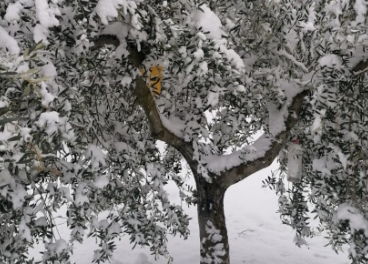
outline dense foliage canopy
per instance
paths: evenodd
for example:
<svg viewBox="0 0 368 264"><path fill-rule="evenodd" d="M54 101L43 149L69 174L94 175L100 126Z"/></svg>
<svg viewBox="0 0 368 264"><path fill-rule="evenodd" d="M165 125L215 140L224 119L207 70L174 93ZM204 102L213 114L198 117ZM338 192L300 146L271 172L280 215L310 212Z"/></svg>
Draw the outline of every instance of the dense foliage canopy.
<svg viewBox="0 0 368 264"><path fill-rule="evenodd" d="M222 172L262 157L284 131L290 132L287 140L298 139L303 155L303 176L300 183L285 185L287 162L280 154L280 173L265 181L278 192L282 220L297 230L296 243L304 244L303 238L313 236L314 232L308 225L309 211L321 220L321 227L328 231L330 242L335 250L345 243L350 245L350 257L354 263L365 263L368 249L368 184L367 97L365 49L368 44L367 2L360 0L254 0L201 1L193 0L1 0L0 5L0 146L1 155L0 192L0 263L26 263L28 248L35 243L45 243L42 263L68 263L73 243L83 242L86 233L97 238L100 249L95 252L94 261L101 262L110 258L115 247L113 240L123 232L130 235L132 243L149 245L153 253L168 256L165 237L168 232L188 236L188 219L181 206L172 204L163 187L169 179L178 185L183 201L196 203L196 193L184 183L187 175L183 171L180 152L169 146L160 150L134 89L135 79L141 76L148 78L149 68L159 65L163 67L162 91L155 99L162 124L175 135L191 145L200 176L210 183ZM71 233L69 242L61 239L55 231L53 212L67 205L67 218ZM291 112L289 106L298 95L304 99L300 112ZM292 128L287 124L290 116L300 121ZM110 211L108 219L97 219L101 211ZM290 143L280 140L285 153ZM114 36L114 41L107 41L100 36ZM144 56L144 61L139 64L137 56ZM255 140L261 130L265 134Z"/></svg>

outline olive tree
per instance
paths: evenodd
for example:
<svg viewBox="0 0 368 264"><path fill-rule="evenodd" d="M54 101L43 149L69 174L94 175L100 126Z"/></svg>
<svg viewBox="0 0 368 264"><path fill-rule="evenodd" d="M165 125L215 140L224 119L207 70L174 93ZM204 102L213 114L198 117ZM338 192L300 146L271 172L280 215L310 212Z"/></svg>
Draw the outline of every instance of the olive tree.
<svg viewBox="0 0 368 264"><path fill-rule="evenodd" d="M110 260L115 248L114 239L125 233L129 235L132 243L149 246L153 254L169 256L166 245L167 233L187 236L189 219L181 206L172 204L163 186L169 181L176 182L182 199L198 208L201 263L230 263L229 248L223 202L226 189L279 159L280 170L264 182L278 193L282 221L296 229L296 242L300 245L315 233L307 223L310 210L320 221L322 228L328 231L330 243L336 251L344 244L350 245L349 256L353 263L365 263L368 248L367 195L367 97L365 48L368 44L367 29L367 3L361 0L326 0L214 1L180 0L175 1L143 0L5 0L0 2L0 145L1 157L0 190L0 261L7 263L34 263L27 255L29 247L39 242L46 244L41 263L69 263L73 243L83 243L86 235L96 237L100 248L94 252L94 261L98 263ZM53 212L66 206L70 240L66 241L55 234ZM300 177L290 186L285 185L285 177L296 168ZM291 142L298 143L298 162L285 158L285 153L292 157ZM195 191L185 183L187 177L195 177ZM184 176L181 161L184 157L189 170ZM109 210L108 218L99 220L98 213ZM165 142L165 151L159 149L158 142Z"/></svg>

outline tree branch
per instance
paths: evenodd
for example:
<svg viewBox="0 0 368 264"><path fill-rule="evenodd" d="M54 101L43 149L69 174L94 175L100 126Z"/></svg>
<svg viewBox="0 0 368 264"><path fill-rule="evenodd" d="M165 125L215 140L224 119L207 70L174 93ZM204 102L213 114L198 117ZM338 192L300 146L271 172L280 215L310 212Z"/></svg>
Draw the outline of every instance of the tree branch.
<svg viewBox="0 0 368 264"><path fill-rule="evenodd" d="M283 146L288 142L289 133L294 126L298 122L303 101L305 97L309 91L306 90L297 95L293 100L289 108L289 115L285 122L286 129L278 134L267 151L265 153L263 156L250 162L243 163L239 165L221 173L221 175L224 179L225 189L236 183L246 178L256 172L271 165L272 161L277 157ZM363 73L368 70L368 60L362 60L353 67L352 71L355 76Z"/></svg>
<svg viewBox="0 0 368 264"><path fill-rule="evenodd" d="M198 166L198 162L193 159L193 155L194 151L191 145L180 138L174 134L165 127L162 122L153 96L142 77L138 77L136 80L135 92L141 106L146 114L152 135L155 138L162 141L175 148L182 154L195 174Z"/></svg>
<svg viewBox="0 0 368 264"><path fill-rule="evenodd" d="M246 162L220 173L221 187L226 189L232 185L244 179L254 173L269 166L277 156L282 148L288 141L290 131L295 125L298 122L303 101L309 91L305 90L294 97L288 109L289 114L285 122L285 130L276 135L270 146L263 156L251 161ZM190 167L198 182L197 174L198 162L192 158L194 151L190 143L185 142L183 139L177 136L167 129L163 124L153 96L142 77L137 77L135 83L135 93L138 99L140 105L143 109L148 120L151 132L153 137L164 142L178 150L184 156ZM102 35L96 40L94 49L100 48L106 45L110 45L119 46L119 41L115 36L107 35ZM138 68L144 60L145 56L135 48L129 47L129 58L134 67ZM353 69L353 73L358 73L365 70L368 66L368 61L363 60L356 65ZM215 176L213 173L209 172L211 176Z"/></svg>
<svg viewBox="0 0 368 264"><path fill-rule="evenodd" d="M160 117L160 114L157 108L156 103L152 94L144 79L140 76L135 79L135 93L140 105L143 109L148 120L152 137L162 141L178 150L186 160L195 175L198 167L198 162L193 159L193 155L194 151L191 145L168 130L163 124ZM100 35L98 39L95 42L94 50L101 48L106 45L112 45L118 47L120 43L116 36L110 35ZM129 59L133 66L139 68L145 58L144 54L133 47L128 47L129 54Z"/></svg>
<svg viewBox="0 0 368 264"><path fill-rule="evenodd" d="M305 90L294 97L292 102L288 109L289 114L285 121L285 130L276 135L273 141L268 149L263 156L252 161L246 162L239 165L221 173L225 187L225 189L236 183L242 180L256 172L260 170L269 166L277 156L281 150L284 145L288 142L289 137L289 133L294 126L298 122L302 106L303 101L305 97L309 92L309 90Z"/></svg>

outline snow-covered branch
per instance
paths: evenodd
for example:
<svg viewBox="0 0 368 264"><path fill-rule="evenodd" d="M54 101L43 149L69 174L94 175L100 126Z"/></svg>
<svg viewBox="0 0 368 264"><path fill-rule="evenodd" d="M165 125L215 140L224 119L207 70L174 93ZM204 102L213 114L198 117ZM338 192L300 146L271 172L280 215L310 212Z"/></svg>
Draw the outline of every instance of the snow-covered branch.
<svg viewBox="0 0 368 264"><path fill-rule="evenodd" d="M246 154L246 156L243 163L220 172L223 177L223 182L226 188L244 179L254 173L269 166L277 156L282 148L288 141L290 131L298 121L303 101L305 97L309 92L309 90L305 90L295 96L288 108L288 116L284 120L285 129L272 137L265 134L260 137L254 144L255 153Z"/></svg>

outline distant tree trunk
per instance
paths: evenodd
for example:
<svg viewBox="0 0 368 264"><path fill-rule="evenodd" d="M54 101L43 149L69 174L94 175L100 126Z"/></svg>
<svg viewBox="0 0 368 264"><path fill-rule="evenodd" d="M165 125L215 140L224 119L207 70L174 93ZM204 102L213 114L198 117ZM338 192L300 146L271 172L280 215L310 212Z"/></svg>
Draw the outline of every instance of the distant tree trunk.
<svg viewBox="0 0 368 264"><path fill-rule="evenodd" d="M197 204L198 218L200 234L200 264L230 264L229 253L229 246L224 210L224 197L226 189L217 184L215 178L212 183L208 183L203 177L199 176L196 180L197 184L198 203Z"/></svg>

